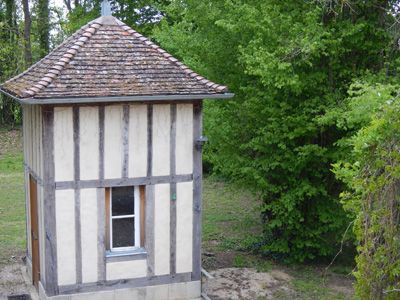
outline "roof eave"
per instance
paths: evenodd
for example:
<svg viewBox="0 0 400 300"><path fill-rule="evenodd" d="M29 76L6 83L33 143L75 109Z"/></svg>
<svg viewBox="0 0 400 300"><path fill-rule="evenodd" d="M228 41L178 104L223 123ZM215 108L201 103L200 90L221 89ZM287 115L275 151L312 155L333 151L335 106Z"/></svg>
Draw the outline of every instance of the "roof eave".
<svg viewBox="0 0 400 300"><path fill-rule="evenodd" d="M15 100L21 104L30 104L26 102L25 99L22 99L16 96L11 94L5 90L1 88L0 87L0 92L6 95Z"/></svg>
<svg viewBox="0 0 400 300"><path fill-rule="evenodd" d="M76 97L54 98L20 98L16 96L11 94L3 89L0 89L1 92L12 98L22 104L64 104L93 103L116 102L127 102L160 101L178 101L189 100L216 99L228 99L233 97L235 95L233 93L211 94L188 94L184 95L180 94L162 95L155 95L133 96L118 96L96 97Z"/></svg>

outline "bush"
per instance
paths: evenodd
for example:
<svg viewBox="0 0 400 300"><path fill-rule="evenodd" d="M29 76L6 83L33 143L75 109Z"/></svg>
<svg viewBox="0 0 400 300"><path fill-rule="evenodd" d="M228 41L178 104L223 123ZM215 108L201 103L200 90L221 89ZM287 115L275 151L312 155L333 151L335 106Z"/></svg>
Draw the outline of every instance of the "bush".
<svg viewBox="0 0 400 300"><path fill-rule="evenodd" d="M357 280L355 287L357 296L361 299L400 299L400 293L400 101L398 93L400 86L388 84L364 84L355 84L351 92L352 97L347 110L338 121L339 126L354 126L359 128L354 135L342 142L352 148L352 155L339 162L335 166L335 173L348 185L349 190L341 195L343 203L346 209L355 219L354 230L358 243L357 269L354 274Z"/></svg>

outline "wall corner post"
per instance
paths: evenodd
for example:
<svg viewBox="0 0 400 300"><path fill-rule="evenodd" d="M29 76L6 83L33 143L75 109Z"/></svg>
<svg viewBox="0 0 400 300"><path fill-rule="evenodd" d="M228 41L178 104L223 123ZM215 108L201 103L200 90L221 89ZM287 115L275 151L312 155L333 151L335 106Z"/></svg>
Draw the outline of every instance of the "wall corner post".
<svg viewBox="0 0 400 300"><path fill-rule="evenodd" d="M44 283L41 275L42 284L44 285L47 296L58 295L57 257L56 236L55 203L55 186L54 147L54 107L45 105L42 108L42 122L43 148L43 174L44 200L44 211L45 243L44 247L45 255L45 268Z"/></svg>

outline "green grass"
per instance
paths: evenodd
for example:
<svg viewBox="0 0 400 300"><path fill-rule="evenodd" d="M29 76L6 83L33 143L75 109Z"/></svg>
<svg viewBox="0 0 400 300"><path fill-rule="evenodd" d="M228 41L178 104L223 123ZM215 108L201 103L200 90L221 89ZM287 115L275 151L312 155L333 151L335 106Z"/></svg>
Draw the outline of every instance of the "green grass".
<svg viewBox="0 0 400 300"><path fill-rule="evenodd" d="M23 175L22 155L19 150L17 153L7 153L0 156L0 265L8 262L14 258L11 257L18 257L23 255L25 247L25 211Z"/></svg>
<svg viewBox="0 0 400 300"><path fill-rule="evenodd" d="M332 273L326 276L322 276L321 274L311 267L305 266L297 266L291 270L291 274L294 278L291 283L293 288L296 293L296 299L302 299L329 300L333 299L337 300L346 299L351 299L350 295L342 291L335 290L331 285L340 285L344 277L335 277L335 281L331 282L329 286L327 282L332 281Z"/></svg>
<svg viewBox="0 0 400 300"><path fill-rule="evenodd" d="M261 221L259 213L260 202L256 200L252 194L231 184L226 184L211 178L205 178L203 196L204 200L203 207L204 211L203 216L203 247L207 250L211 251L216 250L239 250L245 248L254 241L254 238L260 234L262 227Z"/></svg>
<svg viewBox="0 0 400 300"><path fill-rule="evenodd" d="M233 267L242 268L253 268L257 270L257 272L266 272L270 271L273 267L272 263L269 260L263 259L254 255L239 253L234 257L233 262Z"/></svg>

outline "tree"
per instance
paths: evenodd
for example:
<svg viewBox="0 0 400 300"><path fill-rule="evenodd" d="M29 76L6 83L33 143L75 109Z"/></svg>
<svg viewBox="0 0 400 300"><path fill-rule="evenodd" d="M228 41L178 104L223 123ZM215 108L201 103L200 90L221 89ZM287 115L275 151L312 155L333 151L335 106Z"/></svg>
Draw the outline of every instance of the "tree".
<svg viewBox="0 0 400 300"><path fill-rule="evenodd" d="M205 109L205 130L210 142L206 148L205 157L212 170L232 180L239 181L258 192L264 201L261 211L265 224L264 236L255 244L259 251L277 258L300 261L335 254L338 242L350 221L338 200L343 187L330 170L333 163L346 153L335 144L346 132L331 124L321 122L320 118L329 110L346 101L348 87L354 79L368 71L373 72L379 71L384 66L393 42L386 29L386 20L394 17L387 13L392 1L255 1L210 1L202 2L187 0L183 1L173 1L165 9L167 16L153 34L161 45L201 74L217 82L227 84L236 95L235 100L207 103Z"/></svg>
<svg viewBox="0 0 400 300"><path fill-rule="evenodd" d="M38 0L38 7L37 26L39 41L40 53L40 57L43 57L48 54L50 48L49 37L50 33L49 4L49 0Z"/></svg>
<svg viewBox="0 0 400 300"><path fill-rule="evenodd" d="M31 65L32 63L32 59L31 38L31 19L29 7L29 1L27 0L22 0L24 16L24 50L25 66L27 67Z"/></svg>
<svg viewBox="0 0 400 300"><path fill-rule="evenodd" d="M15 2L14 0L7 0L3 1L0 1L0 83L16 74L20 70L19 57L20 52L18 47L19 35L17 14ZM13 125L18 122L20 115L19 105L17 104L10 98L3 95L0 98L0 124L8 124Z"/></svg>

